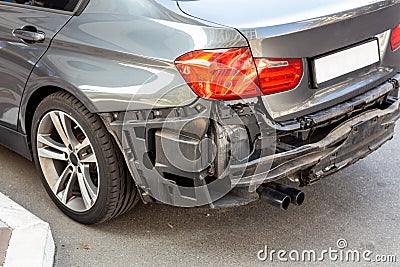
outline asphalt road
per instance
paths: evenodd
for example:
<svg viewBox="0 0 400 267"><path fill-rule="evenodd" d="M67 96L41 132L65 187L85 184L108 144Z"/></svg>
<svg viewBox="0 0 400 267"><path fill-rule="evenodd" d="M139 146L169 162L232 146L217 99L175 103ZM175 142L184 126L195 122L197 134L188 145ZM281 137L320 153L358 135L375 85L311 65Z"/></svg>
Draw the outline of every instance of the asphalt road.
<svg viewBox="0 0 400 267"><path fill-rule="evenodd" d="M366 159L304 190L307 198L305 204L300 207L291 206L287 212L280 211L262 202L258 202L247 206L225 210L191 209L176 208L162 205L146 205L140 204L127 214L104 224L90 227L77 224L66 217L54 206L43 189L33 164L0 146L0 191L40 217L50 223L57 248L55 263L59 266L152 266L156 265L171 266L183 265L188 266L271 266L271 261L260 262L257 258L257 252L267 245L269 249L292 251L314 250L319 253L330 248L337 249L337 241L342 238L347 240L348 249L363 251L370 250L373 256L379 254L397 254L397 264L400 264L400 128L397 126L397 135L392 141ZM338 265L325 255L326 259L321 265ZM274 265L283 266L287 264L279 262L275 256ZM393 262L382 266L396 266Z"/></svg>

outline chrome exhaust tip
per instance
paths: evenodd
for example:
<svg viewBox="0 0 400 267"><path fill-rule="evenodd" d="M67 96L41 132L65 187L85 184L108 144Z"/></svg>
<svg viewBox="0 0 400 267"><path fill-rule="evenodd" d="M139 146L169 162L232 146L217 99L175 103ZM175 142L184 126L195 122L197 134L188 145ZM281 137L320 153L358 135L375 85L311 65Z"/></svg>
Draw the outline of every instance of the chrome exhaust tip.
<svg viewBox="0 0 400 267"><path fill-rule="evenodd" d="M266 186L279 192L289 196L290 198L292 203L298 206L302 205L303 204L305 199L305 193L297 189L290 187L286 185L281 184L274 182L269 182L271 183L267 183Z"/></svg>
<svg viewBox="0 0 400 267"><path fill-rule="evenodd" d="M260 199L264 200L268 203L283 210L287 210L291 202L291 198L289 196L268 187L264 187L261 192L260 195Z"/></svg>

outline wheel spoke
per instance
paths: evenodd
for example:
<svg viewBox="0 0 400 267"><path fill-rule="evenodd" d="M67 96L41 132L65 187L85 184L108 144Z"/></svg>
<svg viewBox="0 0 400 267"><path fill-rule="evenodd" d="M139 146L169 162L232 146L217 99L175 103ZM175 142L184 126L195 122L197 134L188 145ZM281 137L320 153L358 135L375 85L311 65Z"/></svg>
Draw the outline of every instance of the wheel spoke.
<svg viewBox="0 0 400 267"><path fill-rule="evenodd" d="M76 147L78 152L78 153L82 151L82 150L88 146L90 146L90 141L86 136L85 139Z"/></svg>
<svg viewBox="0 0 400 267"><path fill-rule="evenodd" d="M51 112L50 115L52 122L58 134L62 140L65 146L69 146L72 145L66 129L67 124L65 120L65 117L62 113L60 116L60 113L56 114L55 112Z"/></svg>
<svg viewBox="0 0 400 267"><path fill-rule="evenodd" d="M82 162L80 163L97 163L97 161L96 157L94 153L89 154L82 157L80 161Z"/></svg>
<svg viewBox="0 0 400 267"><path fill-rule="evenodd" d="M79 155L81 163L97 163L97 160L94 153L93 153L89 138L86 137L77 147L77 154ZM83 151L86 149L88 151Z"/></svg>
<svg viewBox="0 0 400 267"><path fill-rule="evenodd" d="M97 188L94 184L90 175L89 166L90 165L84 165L80 168L84 171L82 172L83 178L83 180L88 190L88 192L92 200L95 201L97 197Z"/></svg>
<svg viewBox="0 0 400 267"><path fill-rule="evenodd" d="M66 117L64 113L59 113L60 120L64 131L67 138L68 138L69 142L72 146L74 148L79 145L79 142L72 131L72 121L68 118Z"/></svg>
<svg viewBox="0 0 400 267"><path fill-rule="evenodd" d="M66 182L72 179L73 170L73 166L72 165L68 165L61 174L53 187L53 192L57 195L62 191L64 186Z"/></svg>
<svg viewBox="0 0 400 267"><path fill-rule="evenodd" d="M92 206L93 202L93 201L90 195L91 195L89 191L92 191L88 188L87 183L87 181L85 181L87 177L84 176L83 173L82 173L78 171L77 176L79 186L82 198L83 201L86 208L88 209Z"/></svg>
<svg viewBox="0 0 400 267"><path fill-rule="evenodd" d="M60 152L65 153L69 152L66 146L52 139L49 134L38 134L37 139L37 141Z"/></svg>
<svg viewBox="0 0 400 267"><path fill-rule="evenodd" d="M44 147L42 148L38 148L38 156L43 158L47 158L55 160L66 161L68 161L68 158L66 153L62 152L58 152L51 149L48 148L50 147Z"/></svg>
<svg viewBox="0 0 400 267"><path fill-rule="evenodd" d="M73 187L75 180L76 175L76 171L74 170L70 176L70 178L65 188L61 199L62 203L63 203L66 205L73 195Z"/></svg>

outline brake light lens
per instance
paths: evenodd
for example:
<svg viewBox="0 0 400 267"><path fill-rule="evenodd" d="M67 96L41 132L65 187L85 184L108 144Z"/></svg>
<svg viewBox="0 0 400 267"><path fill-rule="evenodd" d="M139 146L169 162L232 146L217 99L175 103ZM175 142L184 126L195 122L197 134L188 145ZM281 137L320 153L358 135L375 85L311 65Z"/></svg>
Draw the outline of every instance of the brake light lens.
<svg viewBox="0 0 400 267"><path fill-rule="evenodd" d="M400 25L399 23L392 31L391 38L390 42L392 51L399 49L400 45Z"/></svg>
<svg viewBox="0 0 400 267"><path fill-rule="evenodd" d="M258 81L257 74L250 50L247 48L239 48L237 49L227 49L203 51L195 51L184 55L176 59L175 64L185 80L196 94L203 98L221 100L225 100L238 99L242 97L252 97L260 94L257 85Z"/></svg>
<svg viewBox="0 0 400 267"><path fill-rule="evenodd" d="M220 100L231 100L259 96L265 94L271 94L285 91L293 89L297 86L301 79L303 71L302 63L302 59L253 59L250 49L249 47L239 48L195 51L182 55L175 60L175 65L187 83L196 94L202 98Z"/></svg>
<svg viewBox="0 0 400 267"><path fill-rule="evenodd" d="M302 59L266 59L262 58L260 59L255 59L256 64L258 72L260 88L263 94L273 94L282 92L290 90L296 87L300 83L303 73L303 64Z"/></svg>

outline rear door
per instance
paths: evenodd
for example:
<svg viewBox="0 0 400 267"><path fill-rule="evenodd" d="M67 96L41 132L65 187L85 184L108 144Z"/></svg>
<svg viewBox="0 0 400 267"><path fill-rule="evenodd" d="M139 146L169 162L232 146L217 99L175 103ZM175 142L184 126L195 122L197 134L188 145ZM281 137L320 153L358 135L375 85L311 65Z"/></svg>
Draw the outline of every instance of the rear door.
<svg viewBox="0 0 400 267"><path fill-rule="evenodd" d="M49 46L50 42L55 35L71 17L78 0L43 0L39 1L17 0L0 0L0 126L16 129L21 98L26 82L32 70L37 62Z"/></svg>

